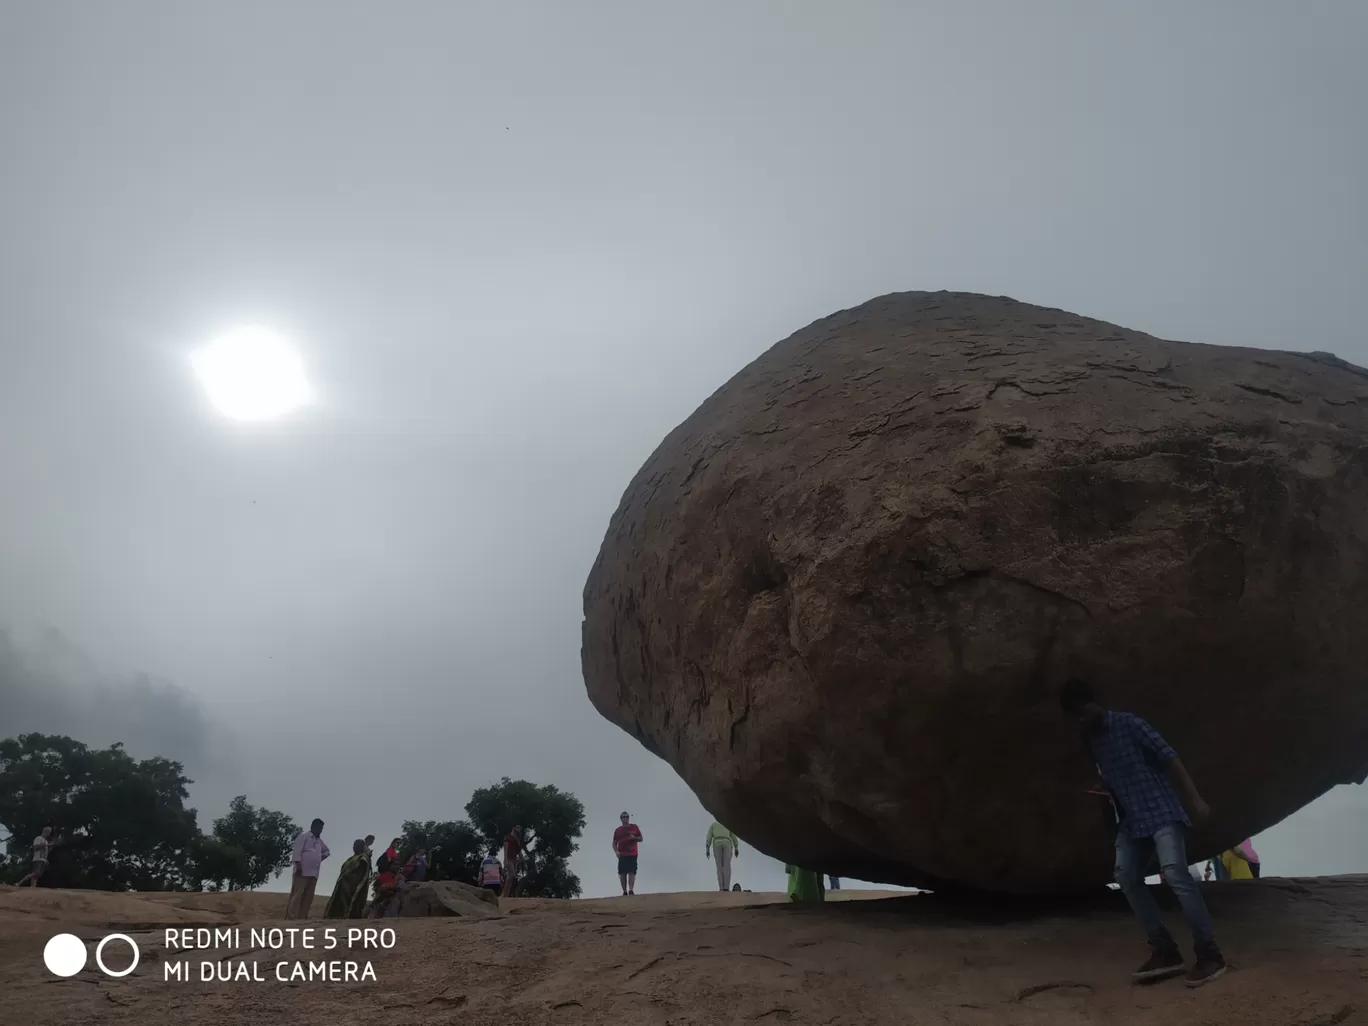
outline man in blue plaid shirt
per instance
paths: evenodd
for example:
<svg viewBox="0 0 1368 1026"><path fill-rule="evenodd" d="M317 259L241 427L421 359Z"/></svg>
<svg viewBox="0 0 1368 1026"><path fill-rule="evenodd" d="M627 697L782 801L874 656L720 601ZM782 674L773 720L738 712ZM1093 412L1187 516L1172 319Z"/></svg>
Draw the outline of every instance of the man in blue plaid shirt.
<svg viewBox="0 0 1368 1026"><path fill-rule="evenodd" d="M1060 701L1064 711L1079 718L1084 738L1120 816L1116 840L1115 878L1148 936L1153 955L1133 976L1138 981L1151 981L1184 973L1186 966L1177 944L1164 924L1156 903L1145 882L1145 871L1152 851L1158 858L1161 875L1177 897L1194 941L1196 961L1185 982L1198 987L1223 975L1227 966L1215 940L1212 922L1196 880L1190 875L1185 838L1190 821L1173 785L1182 791L1196 820L1204 820L1210 813L1175 752L1147 722L1133 714L1105 710L1086 681L1071 679L1065 684Z"/></svg>

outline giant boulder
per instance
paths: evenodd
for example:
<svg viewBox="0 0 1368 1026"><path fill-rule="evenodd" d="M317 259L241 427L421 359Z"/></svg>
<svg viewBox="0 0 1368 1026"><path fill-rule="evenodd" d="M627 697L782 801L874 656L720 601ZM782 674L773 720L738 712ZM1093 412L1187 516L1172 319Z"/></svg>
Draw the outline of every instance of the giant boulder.
<svg viewBox="0 0 1368 1026"><path fill-rule="evenodd" d="M1191 852L1195 861L1270 826L1338 783L1363 780L1368 748L1368 372L1323 353L1278 352L1167 341L1058 310L973 294L901 293L830 315L775 345L725 384L663 441L626 489L585 587L582 664L589 697L600 712L671 764L711 811L762 852L815 869L876 882L1028 893L1084 887L1109 879L1111 854L1076 728L1058 712L1057 686L1069 674L1091 678L1111 706L1144 715L1175 745L1214 812Z"/></svg>

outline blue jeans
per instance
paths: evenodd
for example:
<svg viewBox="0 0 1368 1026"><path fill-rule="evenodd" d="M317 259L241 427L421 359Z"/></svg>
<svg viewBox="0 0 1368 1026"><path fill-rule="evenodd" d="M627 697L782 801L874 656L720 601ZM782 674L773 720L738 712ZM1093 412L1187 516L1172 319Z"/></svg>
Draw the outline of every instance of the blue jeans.
<svg viewBox="0 0 1368 1026"><path fill-rule="evenodd" d="M1127 834L1123 825L1116 838L1115 879L1144 930L1153 949L1160 953L1177 952L1178 946L1165 925L1158 907L1145 881L1145 869L1148 864L1151 846L1158 859L1161 875L1177 898L1194 942L1197 958L1218 960L1222 957L1215 940L1213 925L1198 884L1190 875L1186 850L1184 827L1178 823L1171 823L1159 829L1152 838L1134 839Z"/></svg>

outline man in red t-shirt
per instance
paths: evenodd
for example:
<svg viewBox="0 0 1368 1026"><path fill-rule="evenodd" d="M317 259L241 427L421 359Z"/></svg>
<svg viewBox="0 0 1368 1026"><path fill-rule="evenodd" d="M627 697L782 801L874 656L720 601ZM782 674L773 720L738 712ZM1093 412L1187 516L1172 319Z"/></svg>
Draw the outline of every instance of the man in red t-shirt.
<svg viewBox="0 0 1368 1026"><path fill-rule="evenodd" d="M613 832L613 849L618 859L618 869L623 895L633 895L638 866L638 846L643 840L640 828L630 822L630 814L625 811L620 814L621 825Z"/></svg>

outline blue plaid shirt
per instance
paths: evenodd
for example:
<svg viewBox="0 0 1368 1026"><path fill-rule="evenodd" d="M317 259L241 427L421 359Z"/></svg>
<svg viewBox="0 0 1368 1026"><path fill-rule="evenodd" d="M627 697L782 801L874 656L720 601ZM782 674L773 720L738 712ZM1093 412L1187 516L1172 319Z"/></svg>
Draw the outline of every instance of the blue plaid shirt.
<svg viewBox="0 0 1368 1026"><path fill-rule="evenodd" d="M1146 721L1130 713L1108 711L1104 725L1086 737L1086 742L1097 763L1105 784L1119 804L1122 817L1120 828L1133 838L1151 838L1160 828L1173 823L1190 824L1187 815L1167 776L1167 765L1177 754Z"/></svg>

